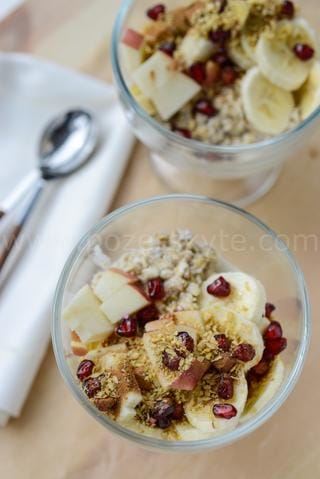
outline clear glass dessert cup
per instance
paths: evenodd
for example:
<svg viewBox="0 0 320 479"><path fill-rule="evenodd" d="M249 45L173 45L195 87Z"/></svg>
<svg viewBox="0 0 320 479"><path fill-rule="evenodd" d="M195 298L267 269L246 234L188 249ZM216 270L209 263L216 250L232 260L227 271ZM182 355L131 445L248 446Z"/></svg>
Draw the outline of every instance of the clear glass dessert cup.
<svg viewBox="0 0 320 479"><path fill-rule="evenodd" d="M139 139L149 148L151 161L154 169L166 185L170 192L202 194L235 204L242 207L252 203L269 191L278 178L284 162L306 146L319 123L320 117L320 107L308 118L290 131L261 142L249 145L229 146L216 146L184 138L170 131L145 112L134 99L129 88L130 78L121 59L119 46L124 32L128 27L138 29L146 22L145 10L156 2L149 0L123 0L114 28L112 43L112 62L115 81L121 102L134 132ZM302 14L314 27L320 27L319 21L314 15L311 1L300 1ZM163 3L172 9L183 2L171 0Z"/></svg>
<svg viewBox="0 0 320 479"><path fill-rule="evenodd" d="M109 430L144 447L162 451L187 452L213 449L227 445L247 435L262 425L280 408L294 388L302 369L308 349L310 336L310 316L308 296L303 276L294 258L288 249L275 233L253 216L233 206L201 196L183 195L168 195L130 204L108 215L90 230L73 250L63 270L56 292L53 311L52 335L54 349L59 369L70 390L86 411ZM99 269L96 263L102 251L113 260L132 248L138 247L147 235L162 232L169 232L175 229L189 229L201 240L205 240L215 247L219 256L225 264L233 265L237 269L255 276L265 285L269 301L277 305L277 316L283 327L285 335L288 339L288 347L281 356L285 366L285 377L279 390L266 406L253 417L244 422L231 432L208 439L195 441L168 441L145 436L134 432L113 421L98 411L90 402L77 382L75 370L70 353L70 333L62 318L63 310L73 296L84 284L88 283Z"/></svg>

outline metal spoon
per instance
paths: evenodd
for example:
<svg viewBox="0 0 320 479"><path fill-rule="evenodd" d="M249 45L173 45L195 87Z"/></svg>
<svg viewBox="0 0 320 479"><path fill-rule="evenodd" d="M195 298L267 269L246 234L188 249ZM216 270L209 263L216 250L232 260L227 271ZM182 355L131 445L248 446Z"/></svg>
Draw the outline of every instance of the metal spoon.
<svg viewBox="0 0 320 479"><path fill-rule="evenodd" d="M20 234L48 181L70 175L81 167L90 159L98 144L99 132L96 121L90 113L82 110L72 110L60 115L48 124L40 138L39 147L39 157L38 168L27 176L2 203L0 210L0 235L2 242L0 249L0 273L8 259L16 241ZM20 204L21 208L17 218L17 211ZM7 233L8 228L10 232L4 237L4 229Z"/></svg>

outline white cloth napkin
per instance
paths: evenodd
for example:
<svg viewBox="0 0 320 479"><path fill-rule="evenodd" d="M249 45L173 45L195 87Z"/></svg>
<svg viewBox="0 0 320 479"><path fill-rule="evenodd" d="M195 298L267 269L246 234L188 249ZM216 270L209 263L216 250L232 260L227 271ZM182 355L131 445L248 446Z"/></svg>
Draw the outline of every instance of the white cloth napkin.
<svg viewBox="0 0 320 479"><path fill-rule="evenodd" d="M36 212L29 230L30 238L27 249L23 253L0 295L0 423L3 427L10 417L18 417L47 347L50 328L50 309L56 284L66 258L78 240L95 221L104 214L110 205L133 147L134 139L126 122L116 103L113 88L93 79L25 55L3 54L0 59L0 199L7 194L16 182L35 165L37 139L45 122L58 112L77 106L88 108L97 115L102 131L101 147L92 161L71 177L52 184L50 194L45 195Z"/></svg>
<svg viewBox="0 0 320 479"><path fill-rule="evenodd" d="M24 0L1 0L0 5L0 21L10 14L16 9L23 3L24 3Z"/></svg>

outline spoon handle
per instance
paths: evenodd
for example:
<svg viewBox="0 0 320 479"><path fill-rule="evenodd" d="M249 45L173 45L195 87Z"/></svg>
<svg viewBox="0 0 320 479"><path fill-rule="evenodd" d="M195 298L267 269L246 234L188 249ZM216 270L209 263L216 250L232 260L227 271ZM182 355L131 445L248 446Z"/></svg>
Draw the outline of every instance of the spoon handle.
<svg viewBox="0 0 320 479"><path fill-rule="evenodd" d="M2 283L4 278L2 276L4 268L10 257L10 263L9 268L6 268L5 275L9 273L10 266L13 266L14 258L14 250L19 250L15 246L20 238L26 224L44 188L46 181L39 177L38 182L34 184L32 191L23 204L21 211L19 211L19 216L13 215L14 219L11 221L10 215L5 215L5 229L6 233L0 230L0 236L1 240L0 245L0 272L1 274L0 279Z"/></svg>
<svg viewBox="0 0 320 479"><path fill-rule="evenodd" d="M0 205L0 221L5 218L12 213L13 213L26 197L28 193L33 190L41 177L38 170L34 170L24 177L13 189L6 197L1 200Z"/></svg>

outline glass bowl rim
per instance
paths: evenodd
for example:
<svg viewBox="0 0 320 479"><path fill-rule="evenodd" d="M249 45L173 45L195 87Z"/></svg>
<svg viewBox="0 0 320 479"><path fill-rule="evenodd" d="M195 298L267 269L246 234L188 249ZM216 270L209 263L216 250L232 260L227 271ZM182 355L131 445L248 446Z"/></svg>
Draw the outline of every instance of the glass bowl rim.
<svg viewBox="0 0 320 479"><path fill-rule="evenodd" d="M115 80L126 100L140 118L159 133L162 137L180 145L185 148L197 150L201 154L231 154L249 152L258 152L262 148L272 147L283 143L295 137L295 135L303 131L316 120L320 117L320 106L304 120L295 127L290 130L265 140L251 144L245 145L211 145L197 140L187 139L180 135L176 134L165 127L159 122L153 119L136 101L130 91L124 79L119 60L118 50L125 20L129 11L135 0L122 0L114 25L112 33L111 52L111 58L114 76ZM251 163L258 163L262 162L265 166L265 159L260 159L258 153L256 160L243 161L244 164Z"/></svg>
<svg viewBox="0 0 320 479"><path fill-rule="evenodd" d="M294 256L285 244L276 233L255 216L233 205L204 196L181 194L173 194L153 197L130 203L112 212L93 225L74 248L66 262L58 282L54 297L51 328L53 348L58 368L62 377L74 396L87 412L109 430L144 447L171 452L202 451L221 447L232 443L254 431L269 419L284 403L294 388L301 373L309 348L311 331L310 304L304 276ZM296 279L301 297L302 316L301 341L295 362L285 382L270 404L248 421L240 425L233 431L206 439L191 441L170 441L146 436L128 429L102 415L89 401L76 383L65 358L62 341L61 319L62 305L65 289L70 273L92 236L96 235L115 220L142 207L171 201L184 202L197 202L220 207L241 216L270 236L281 248L281 252L285 255Z"/></svg>

